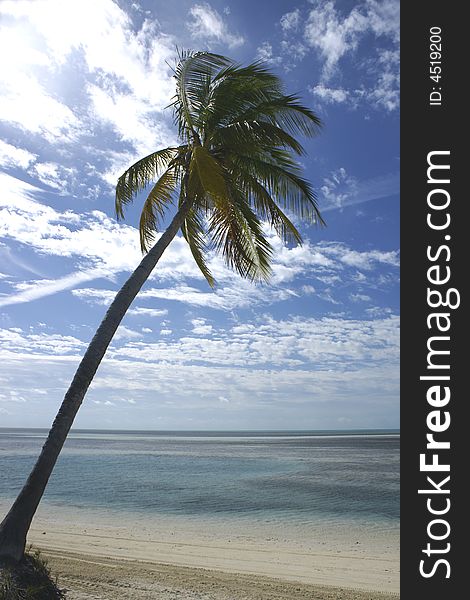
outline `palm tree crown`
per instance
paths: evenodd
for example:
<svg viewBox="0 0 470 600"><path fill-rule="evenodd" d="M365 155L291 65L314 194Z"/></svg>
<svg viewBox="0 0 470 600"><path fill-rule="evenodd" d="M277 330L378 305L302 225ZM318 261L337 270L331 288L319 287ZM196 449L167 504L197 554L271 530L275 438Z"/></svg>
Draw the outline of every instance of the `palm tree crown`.
<svg viewBox="0 0 470 600"><path fill-rule="evenodd" d="M284 241L302 243L301 235L286 214L285 210L311 223L323 223L311 185L301 176L301 170L293 155L303 155L303 147L293 136L298 133L312 137L318 130L321 121L312 111L301 104L297 96L285 94L281 80L259 62L243 67L222 56L205 52L183 52L175 69L176 93L171 104L181 144L157 151L138 161L119 178L116 190L116 211L118 218L123 218L125 205L152 182L156 181L143 206L140 221L140 241L143 252L149 249L168 205L176 201L180 208L186 201L190 207L181 229L196 262L211 286L215 283L207 264L207 253L211 248L221 252L227 265L244 277L253 280L267 280L271 274L270 261L273 250L263 231L261 221L267 219Z"/></svg>

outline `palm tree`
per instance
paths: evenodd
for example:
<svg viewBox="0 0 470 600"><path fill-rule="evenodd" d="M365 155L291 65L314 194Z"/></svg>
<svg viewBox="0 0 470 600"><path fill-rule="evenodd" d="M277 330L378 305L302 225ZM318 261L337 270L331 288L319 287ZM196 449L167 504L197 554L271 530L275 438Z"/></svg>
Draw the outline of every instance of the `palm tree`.
<svg viewBox="0 0 470 600"><path fill-rule="evenodd" d="M216 284L207 264L207 251L221 251L226 264L244 277L256 282L269 280L273 250L263 231L262 222L267 220L286 243L301 243L301 235L284 211L291 213L311 223L323 223L310 185L301 175L301 170L294 157L303 153L303 148L293 136L297 134L314 135L320 126L319 117L299 102L299 97L285 94L281 81L259 62L243 67L222 56L206 52L183 52L175 68L176 92L171 105L181 145L156 151L135 163L119 178L116 189L116 215L123 219L125 207L152 182L156 181L143 206L140 221L140 242L145 257L117 294L86 351L67 392L37 461L26 483L0 527L0 558L18 560L23 557L27 533L52 471L81 403L112 338L131 303L153 270L165 249L180 229L195 260L210 286ZM165 212L172 204L176 204L176 213L167 228L153 245L154 238Z"/></svg>

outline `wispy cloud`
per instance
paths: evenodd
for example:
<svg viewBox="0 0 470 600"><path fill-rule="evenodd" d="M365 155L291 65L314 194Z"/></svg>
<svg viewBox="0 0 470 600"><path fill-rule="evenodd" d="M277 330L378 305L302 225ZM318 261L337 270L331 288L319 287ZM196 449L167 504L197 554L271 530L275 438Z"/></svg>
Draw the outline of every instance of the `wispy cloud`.
<svg viewBox="0 0 470 600"><path fill-rule="evenodd" d="M256 53L256 59L272 65L280 64L282 61L282 56L273 56L273 48L270 42L265 41L257 48Z"/></svg>
<svg viewBox="0 0 470 600"><path fill-rule="evenodd" d="M88 184L86 167L87 160L97 166L107 189L106 173L112 172L113 179L128 164L158 147L171 144L175 138L168 116L162 112L172 96L174 84L170 68L165 62L174 56L174 43L171 36L162 34L157 21L144 19L139 28L135 28L130 16L112 0L70 0L66 3L55 0L36 2L6 0L0 4L0 52L9 59L0 73L0 119L28 143L28 155L11 149L12 143L0 147L0 159L10 165L12 156L18 159L16 165L25 169L33 162L35 147L44 149L44 141L48 142L48 161L29 170L30 176L61 191L75 192L70 170L81 166L80 194L86 194ZM72 161L70 152L78 143L81 148Z"/></svg>
<svg viewBox="0 0 470 600"><path fill-rule="evenodd" d="M314 96L316 96L324 102L328 104L333 103L343 103L350 99L351 92L342 88L336 88L328 87L322 84L320 84L310 88L310 90Z"/></svg>
<svg viewBox="0 0 470 600"><path fill-rule="evenodd" d="M138 244L138 231L133 227L120 224L98 210L79 215L70 211L60 212L33 199L42 191L35 187L3 174L0 179L7 191L0 199L0 233L5 238L30 246L36 253L73 258L76 266L73 272L52 281L45 279L28 282L11 294L0 299L2 305L22 303L75 287L86 281L132 271L142 259ZM265 232L275 250L272 285L268 287L259 287L241 279L224 266L221 257L212 254L209 258L210 265L220 285L214 292L202 290L189 283L188 279L203 281L184 239L180 236L176 237L162 258L153 276L154 280L178 282L170 288L152 288L151 295L156 298L179 301L196 306L206 306L224 310L283 301L298 296L298 290L288 285L302 275L330 275L347 266L346 256L352 256L352 250L343 244L321 243L313 245L307 241L303 246L287 247L268 227ZM322 190L327 204L323 210L329 210L388 196L396 192L397 178L393 176L361 183L349 177L344 169L340 169L325 180ZM385 253L357 253L356 263L348 265L369 269L381 262ZM82 290L76 293L85 299L109 303L111 295L102 290L90 291ZM149 295L151 291L147 290L141 294Z"/></svg>
<svg viewBox="0 0 470 600"><path fill-rule="evenodd" d="M286 13L281 17L280 22L282 28L285 32L289 32L296 31L298 28L301 20L300 11L299 9L294 9L296 10Z"/></svg>
<svg viewBox="0 0 470 600"><path fill-rule="evenodd" d="M29 167L31 163L35 162L37 156L27 150L12 145L0 140L0 166L7 168L19 168L25 169Z"/></svg>
<svg viewBox="0 0 470 600"><path fill-rule="evenodd" d="M329 103L342 103L347 100L349 105L355 107L360 103L364 103L393 112L398 107L399 95L399 2L395 0L385 0L381 2L370 0L356 6L347 14L340 13L333 1L321 2L317 0L309 15L305 28L304 37L309 46L319 52L323 60L321 83L310 88L313 94L319 99ZM361 44L372 35L377 40L385 40L386 45L377 45L375 61L371 56L367 61L359 61L357 69L360 85L347 90L342 87L327 85L339 73L341 61L346 57L354 55L360 48Z"/></svg>
<svg viewBox="0 0 470 600"><path fill-rule="evenodd" d="M342 57L356 50L360 42L366 35L371 33L378 37L387 37L397 44L399 37L399 3L395 0L385 0L381 2L370 0L354 7L348 14L344 15L337 10L333 1L326 2L317 0L310 12L305 29L305 38L308 44L319 51L324 60L323 73L324 80L331 79Z"/></svg>
<svg viewBox="0 0 470 600"><path fill-rule="evenodd" d="M398 195L399 193L399 173L392 173L367 180L361 181L347 173L346 169L342 167L332 172L325 178L321 187L322 197L323 195L321 208L323 212L342 208L388 197Z"/></svg>
<svg viewBox="0 0 470 600"><path fill-rule="evenodd" d="M96 279L113 276L110 272L103 269L91 269L88 271L81 271L62 277L53 280L43 279L30 282L23 282L15 286L18 292L4 297L0 297L0 306L6 306L28 302L66 290L74 288L79 285Z"/></svg>
<svg viewBox="0 0 470 600"><path fill-rule="evenodd" d="M245 40L242 36L231 32L224 18L209 3L205 2L196 4L190 8L189 13L190 18L186 24L191 34L194 39L201 40L209 44L214 43L224 44L231 48L242 46Z"/></svg>
<svg viewBox="0 0 470 600"><path fill-rule="evenodd" d="M312 6L307 12L299 7L283 15L279 23L283 38L280 42L281 52L274 50L274 42L266 41L258 50L258 54L274 64L282 64L286 71L291 70L309 54L321 66L319 82L308 87L319 103L328 104L346 104L351 109L366 105L391 112L399 107L399 0L364 0L356 4L348 11L333 0L311 0ZM345 63L353 74L350 85L345 77ZM363 50L366 46L369 50L365 56Z"/></svg>
<svg viewBox="0 0 470 600"><path fill-rule="evenodd" d="M399 252L381 250L357 251L345 244L337 242L323 242L313 245L308 242L301 247L286 248L278 238L272 238L278 245L275 261L273 265L273 277L270 286L256 285L240 278L227 270L221 284L215 290L207 291L184 282L172 282L171 286L152 287L142 290L139 295L142 302L153 300L182 303L193 307L206 308L229 312L233 310L273 304L287 301L306 295L314 295L336 304L341 303L333 297L343 285L352 286L376 286L391 285L395 280L394 276L387 282L379 282L380 275L375 273L379 267L388 267L393 273L399 265ZM108 305L116 293L112 290L84 288L73 290L74 295L89 302ZM136 308L130 312L136 316L160 316L165 309ZM315 286L306 283L299 290L298 281L302 278L319 282L324 285ZM216 266L220 259L214 258ZM367 272L367 277L360 272Z"/></svg>

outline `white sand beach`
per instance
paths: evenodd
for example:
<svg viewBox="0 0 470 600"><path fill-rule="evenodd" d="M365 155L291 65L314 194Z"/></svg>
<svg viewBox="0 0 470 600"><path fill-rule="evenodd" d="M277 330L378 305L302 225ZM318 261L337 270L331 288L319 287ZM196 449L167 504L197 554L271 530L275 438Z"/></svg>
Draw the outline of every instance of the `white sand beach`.
<svg viewBox="0 0 470 600"><path fill-rule="evenodd" d="M32 526L28 541L41 549L49 559L53 572L59 576L59 584L69 590L68 598L79 600L125 598L192 599L211 600L285 599L305 598L359 600L398 597L399 581L398 531L377 527L370 530L359 526L341 527L323 524L300 524L295 527L279 523L208 520L197 518L153 516L149 518L144 515L93 511L49 506L45 502L40 508Z"/></svg>

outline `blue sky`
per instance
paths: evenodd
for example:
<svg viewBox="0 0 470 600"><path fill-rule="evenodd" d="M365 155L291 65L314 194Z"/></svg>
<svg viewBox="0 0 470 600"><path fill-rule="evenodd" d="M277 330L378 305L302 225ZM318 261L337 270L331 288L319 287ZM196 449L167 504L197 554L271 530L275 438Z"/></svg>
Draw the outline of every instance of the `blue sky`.
<svg viewBox="0 0 470 600"><path fill-rule="evenodd" d="M138 158L177 141L170 111L164 109L173 94L173 81L167 62L174 63L175 47L213 50L245 64L261 57L283 79L289 92L296 92L324 120L322 135L304 142L308 153L301 162L316 191L328 228L298 226L305 237L303 247L286 247L267 229L276 251L271 284L256 287L228 271L216 255L209 262L219 284L213 292L199 273L181 236L175 239L122 323L77 416L76 427L149 429L307 429L399 427L399 156L398 69L399 3L395 0L179 2L110 0L2 0L0 10L0 162L0 426L49 427L81 356L115 293L139 261L138 201L122 224L113 215L113 191L118 175Z"/></svg>

